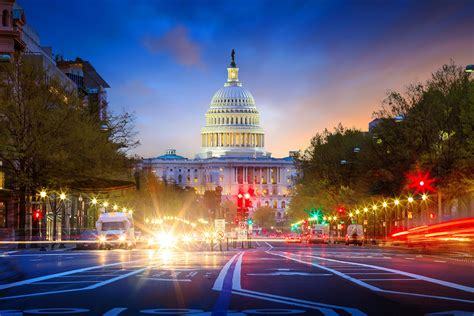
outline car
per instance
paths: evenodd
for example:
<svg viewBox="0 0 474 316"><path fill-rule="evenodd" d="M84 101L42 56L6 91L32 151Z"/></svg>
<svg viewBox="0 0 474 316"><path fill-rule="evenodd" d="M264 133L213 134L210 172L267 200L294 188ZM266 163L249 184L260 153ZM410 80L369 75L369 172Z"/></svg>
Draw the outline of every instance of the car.
<svg viewBox="0 0 474 316"><path fill-rule="evenodd" d="M298 234L287 234L289 235L285 236L285 242L290 243L301 243L302 241L302 237Z"/></svg>
<svg viewBox="0 0 474 316"><path fill-rule="evenodd" d="M81 249L79 250L86 249L97 249L98 247L97 240L98 242L98 236L95 230L85 230L80 233L78 240L79 241L76 245L76 249Z"/></svg>

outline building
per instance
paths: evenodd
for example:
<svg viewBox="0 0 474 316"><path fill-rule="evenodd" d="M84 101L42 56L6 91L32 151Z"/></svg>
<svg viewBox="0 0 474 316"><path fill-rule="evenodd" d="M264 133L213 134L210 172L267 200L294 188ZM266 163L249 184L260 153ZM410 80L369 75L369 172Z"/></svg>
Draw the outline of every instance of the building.
<svg viewBox="0 0 474 316"><path fill-rule="evenodd" d="M96 115L99 120L105 120L107 111L107 94L106 89L110 88L109 84L105 81L92 65L89 61L85 61L78 57L74 60L64 60L61 56L56 59L56 66L69 78L77 85L78 93L82 98L84 106L89 108L94 115Z"/></svg>
<svg viewBox="0 0 474 316"><path fill-rule="evenodd" d="M218 186L222 188L223 199L231 200L236 202L238 193L245 193L252 189L255 193L252 203L254 208L262 206L269 206L274 208L276 218L279 222L285 219L286 210L290 201L290 192L296 178L296 170L293 158L294 152L290 152L290 156L283 158L273 158L270 153L265 150L265 136L264 131L260 126L260 115L257 109L255 101L251 93L243 87L238 77L238 69L233 59L228 69L228 78L223 87L216 92L212 98L209 109L205 115L205 125L201 131L201 150L193 160L177 155L175 149L170 149L163 155L155 158L143 159L141 167L152 171L160 178L183 187L193 187L199 194L203 194L206 190L213 190Z"/></svg>

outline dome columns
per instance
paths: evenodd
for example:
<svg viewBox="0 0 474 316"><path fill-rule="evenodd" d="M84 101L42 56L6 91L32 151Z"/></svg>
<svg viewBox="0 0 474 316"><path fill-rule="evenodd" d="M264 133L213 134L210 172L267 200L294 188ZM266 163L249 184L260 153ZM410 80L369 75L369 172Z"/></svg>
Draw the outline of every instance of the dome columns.
<svg viewBox="0 0 474 316"><path fill-rule="evenodd" d="M202 146L206 147L264 147L264 135L260 133L233 132L216 132L214 133L207 133L202 135Z"/></svg>

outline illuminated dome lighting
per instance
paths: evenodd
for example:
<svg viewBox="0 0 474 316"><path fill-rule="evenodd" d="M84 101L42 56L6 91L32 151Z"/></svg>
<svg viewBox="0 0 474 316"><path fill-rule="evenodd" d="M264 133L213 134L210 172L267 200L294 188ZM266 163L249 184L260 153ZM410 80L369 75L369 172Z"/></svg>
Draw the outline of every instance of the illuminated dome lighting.
<svg viewBox="0 0 474 316"><path fill-rule="evenodd" d="M260 125L260 115L256 107L254 98L250 92L244 88L239 80L238 75L239 69L236 65L233 59L228 70L228 78L223 87L216 92L212 98L210 106L206 114L206 125L201 131L202 152L199 156L202 158L221 157L225 156L230 157L258 157L267 155L264 150L264 132Z"/></svg>

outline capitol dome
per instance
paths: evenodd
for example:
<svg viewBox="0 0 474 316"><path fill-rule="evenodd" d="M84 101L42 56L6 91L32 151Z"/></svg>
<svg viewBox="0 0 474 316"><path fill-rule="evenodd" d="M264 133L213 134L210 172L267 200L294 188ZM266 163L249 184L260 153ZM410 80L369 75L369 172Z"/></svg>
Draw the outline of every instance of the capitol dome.
<svg viewBox="0 0 474 316"><path fill-rule="evenodd" d="M228 71L228 78L223 87L216 92L212 98L209 109L206 114L206 126L201 130L202 142L202 153L199 155L204 158L228 156L238 156L255 157L264 155L264 132L260 125L260 115L256 108L255 101L252 95L247 89L243 88L241 83L238 78L238 69L235 63L233 54L233 58Z"/></svg>

